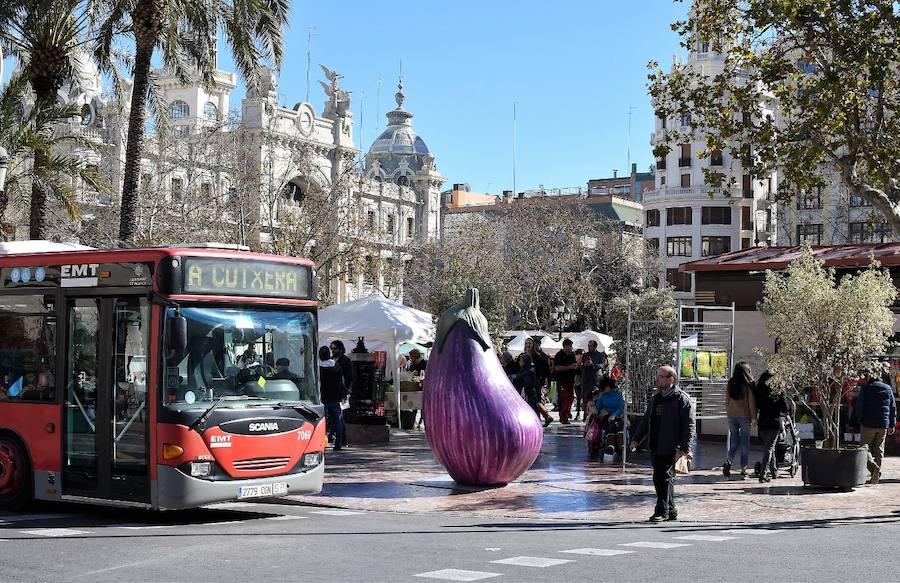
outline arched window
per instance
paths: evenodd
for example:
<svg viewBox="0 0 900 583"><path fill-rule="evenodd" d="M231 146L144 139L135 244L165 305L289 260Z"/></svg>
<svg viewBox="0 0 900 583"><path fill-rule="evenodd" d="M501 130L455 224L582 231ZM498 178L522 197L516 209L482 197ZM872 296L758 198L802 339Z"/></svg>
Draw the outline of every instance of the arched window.
<svg viewBox="0 0 900 583"><path fill-rule="evenodd" d="M409 183L408 179L406 175L401 175L396 178L396 184L399 186L403 186L405 187L409 185Z"/></svg>
<svg viewBox="0 0 900 583"><path fill-rule="evenodd" d="M284 196L288 201L299 204L303 201L305 194L302 187L298 184L294 182L290 182L285 185L283 193Z"/></svg>
<svg viewBox="0 0 900 583"><path fill-rule="evenodd" d="M213 121L217 120L218 116L218 109L216 105L211 101L204 103L203 112L204 117L208 120Z"/></svg>
<svg viewBox="0 0 900 583"><path fill-rule="evenodd" d="M81 125L90 125L93 120L93 110L89 104L83 104L80 112L81 120Z"/></svg>
<svg viewBox="0 0 900 583"><path fill-rule="evenodd" d="M171 103L169 109L169 114L172 119L182 119L187 117L190 113L190 109L188 105L185 101L181 100L176 100Z"/></svg>

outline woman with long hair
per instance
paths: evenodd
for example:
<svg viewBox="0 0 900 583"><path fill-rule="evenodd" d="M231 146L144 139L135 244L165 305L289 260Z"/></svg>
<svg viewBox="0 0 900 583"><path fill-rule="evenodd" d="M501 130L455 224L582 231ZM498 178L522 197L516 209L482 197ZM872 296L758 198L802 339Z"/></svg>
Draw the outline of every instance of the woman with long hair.
<svg viewBox="0 0 900 583"><path fill-rule="evenodd" d="M726 477L730 476L730 471L738 446L740 446L741 461L741 479L747 479L748 473L750 427L756 425L757 409L754 393L754 382L750 367L746 362L741 361L735 365L732 375L727 384L726 395L726 409L729 432L729 445L726 459L723 465L723 473Z"/></svg>

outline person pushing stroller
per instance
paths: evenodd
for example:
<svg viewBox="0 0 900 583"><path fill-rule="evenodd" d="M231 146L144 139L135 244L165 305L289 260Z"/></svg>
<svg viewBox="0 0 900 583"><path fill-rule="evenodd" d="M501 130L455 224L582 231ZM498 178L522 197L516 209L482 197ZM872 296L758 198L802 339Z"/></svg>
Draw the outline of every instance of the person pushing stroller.
<svg viewBox="0 0 900 583"><path fill-rule="evenodd" d="M755 387L755 397L757 408L759 436L763 443L764 452L762 460L758 467L758 478L760 483L766 483L777 476L777 463L776 447L783 438L785 430L785 418L790 417L792 422L794 410L793 402L789 400L783 391L777 391L772 385L772 374L767 369L759 378Z"/></svg>

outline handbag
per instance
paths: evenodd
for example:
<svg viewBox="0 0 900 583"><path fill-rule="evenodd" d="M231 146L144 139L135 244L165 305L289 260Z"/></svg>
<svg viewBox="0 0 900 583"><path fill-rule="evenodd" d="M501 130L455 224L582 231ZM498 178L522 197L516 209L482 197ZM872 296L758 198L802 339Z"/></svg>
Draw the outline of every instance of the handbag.
<svg viewBox="0 0 900 583"><path fill-rule="evenodd" d="M688 456L681 456L675 463L675 473L684 475L689 474L692 469L692 459Z"/></svg>
<svg viewBox="0 0 900 583"><path fill-rule="evenodd" d="M586 438L589 443L597 443L600 438L600 429L599 425L596 421L592 421L586 433Z"/></svg>

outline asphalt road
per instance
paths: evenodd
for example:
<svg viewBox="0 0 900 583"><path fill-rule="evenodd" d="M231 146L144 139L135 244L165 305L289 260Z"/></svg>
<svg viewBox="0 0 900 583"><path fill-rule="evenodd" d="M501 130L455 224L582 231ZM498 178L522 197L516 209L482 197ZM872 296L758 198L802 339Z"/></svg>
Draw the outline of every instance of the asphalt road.
<svg viewBox="0 0 900 583"><path fill-rule="evenodd" d="M900 510L879 518L835 522L756 525L752 528L690 523L620 524L472 518L461 515L421 515L351 511L275 502L234 504L188 512L163 513L66 505L42 505L21 514L0 514L0 582L191 582L464 581L692 581L897 581L900 568L896 542L900 539Z"/></svg>

